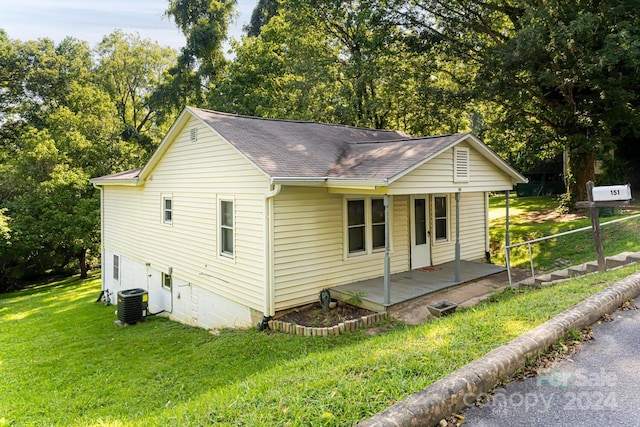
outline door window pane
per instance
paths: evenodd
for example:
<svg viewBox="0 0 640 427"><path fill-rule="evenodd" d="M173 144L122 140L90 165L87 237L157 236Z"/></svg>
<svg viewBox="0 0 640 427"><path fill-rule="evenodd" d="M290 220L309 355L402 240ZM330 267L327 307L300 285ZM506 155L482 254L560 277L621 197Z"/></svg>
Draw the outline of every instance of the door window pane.
<svg viewBox="0 0 640 427"><path fill-rule="evenodd" d="M426 209L426 199L414 199L415 223L415 244L418 245L427 244L427 232Z"/></svg>

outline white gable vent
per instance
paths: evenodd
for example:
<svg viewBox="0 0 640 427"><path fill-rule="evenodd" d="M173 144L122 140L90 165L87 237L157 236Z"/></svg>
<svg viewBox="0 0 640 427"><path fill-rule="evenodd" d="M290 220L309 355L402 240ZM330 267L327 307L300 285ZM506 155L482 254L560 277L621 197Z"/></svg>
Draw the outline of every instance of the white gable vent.
<svg viewBox="0 0 640 427"><path fill-rule="evenodd" d="M195 127L190 129L190 138L191 142L196 142L198 138L198 128Z"/></svg>
<svg viewBox="0 0 640 427"><path fill-rule="evenodd" d="M470 169L469 148L465 147L454 147L454 182L468 182L470 178Z"/></svg>

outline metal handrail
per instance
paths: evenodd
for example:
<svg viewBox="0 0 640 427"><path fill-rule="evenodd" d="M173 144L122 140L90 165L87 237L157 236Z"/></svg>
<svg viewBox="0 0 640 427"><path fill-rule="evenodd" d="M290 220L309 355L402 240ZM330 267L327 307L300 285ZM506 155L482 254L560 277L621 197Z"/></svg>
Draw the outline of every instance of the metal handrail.
<svg viewBox="0 0 640 427"><path fill-rule="evenodd" d="M506 254L506 261L509 279L509 284L512 288L512 282L510 262L510 253L511 249L519 246L528 245L532 278L535 283L535 273L532 254L531 244L540 242L546 240L592 229L592 226L588 226L559 233L552 235L534 239L528 241L520 242L505 246ZM620 222L640 217L640 214L637 214L613 220L600 224L600 226L603 226Z"/></svg>

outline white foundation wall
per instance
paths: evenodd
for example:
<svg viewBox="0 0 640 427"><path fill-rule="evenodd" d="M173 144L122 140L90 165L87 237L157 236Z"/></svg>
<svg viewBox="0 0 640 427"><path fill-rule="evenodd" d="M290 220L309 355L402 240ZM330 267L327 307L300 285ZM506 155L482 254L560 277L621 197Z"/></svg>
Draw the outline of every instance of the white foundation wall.
<svg viewBox="0 0 640 427"><path fill-rule="evenodd" d="M105 260L104 289L111 303L117 308L117 298L118 292L129 289L140 288L146 290L149 296L149 314L163 312L159 315L187 324L208 329L226 327L246 327L255 326L259 319L258 313L244 306L219 296L197 285L178 279L174 278L171 289L162 286L162 272L128 258L109 249L105 249ZM120 279L116 280L113 272L114 254L120 256Z"/></svg>

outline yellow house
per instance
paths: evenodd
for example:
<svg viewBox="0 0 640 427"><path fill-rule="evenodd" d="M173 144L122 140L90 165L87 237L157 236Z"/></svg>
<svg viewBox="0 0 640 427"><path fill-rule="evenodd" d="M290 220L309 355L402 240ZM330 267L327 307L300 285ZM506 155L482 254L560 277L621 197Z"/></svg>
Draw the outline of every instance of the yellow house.
<svg viewBox="0 0 640 427"><path fill-rule="evenodd" d="M468 260L483 258L488 250L488 192L511 190L514 184L526 180L471 133L415 138L398 131L376 130L318 123L245 117L188 107L184 109L145 168L92 179L93 184L101 190L103 292L113 302L119 291L138 287L148 290L150 312L165 311L172 319L206 328L254 325L280 311L318 300L319 290L382 276L389 287L388 275L459 259Z"/></svg>

